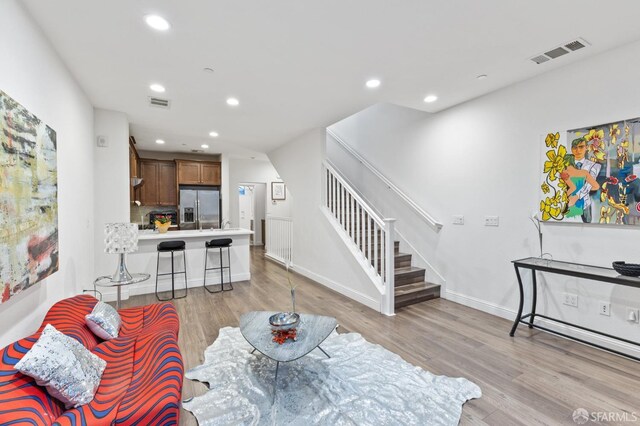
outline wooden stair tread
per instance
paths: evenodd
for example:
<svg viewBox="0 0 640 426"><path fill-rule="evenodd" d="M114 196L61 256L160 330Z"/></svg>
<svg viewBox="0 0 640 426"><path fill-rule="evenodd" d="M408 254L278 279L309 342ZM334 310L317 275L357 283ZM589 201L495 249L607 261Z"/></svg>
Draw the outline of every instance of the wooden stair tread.
<svg viewBox="0 0 640 426"><path fill-rule="evenodd" d="M414 283L399 287L395 289L395 293L396 297L410 294L415 293L426 290L432 290L439 289L441 285L425 282L421 282L419 283Z"/></svg>
<svg viewBox="0 0 640 426"><path fill-rule="evenodd" d="M395 289L395 308L399 308L422 302L440 297L440 285L424 282L402 286Z"/></svg>
<svg viewBox="0 0 640 426"><path fill-rule="evenodd" d="M419 273L426 270L423 268L416 267L412 266L407 267L397 268L395 270L395 275L397 276L402 275L406 275L415 273Z"/></svg>

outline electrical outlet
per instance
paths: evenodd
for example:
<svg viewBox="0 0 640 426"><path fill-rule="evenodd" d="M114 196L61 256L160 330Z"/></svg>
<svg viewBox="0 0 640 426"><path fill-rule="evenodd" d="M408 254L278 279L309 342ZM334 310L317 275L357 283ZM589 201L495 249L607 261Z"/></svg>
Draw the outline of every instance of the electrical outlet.
<svg viewBox="0 0 640 426"><path fill-rule="evenodd" d="M499 225L499 217L497 216L485 216L485 226L493 226L498 227Z"/></svg>
<svg viewBox="0 0 640 426"><path fill-rule="evenodd" d="M599 313L602 315L606 316L610 316L611 315L610 308L611 308L609 302L600 301L599 304Z"/></svg>
<svg viewBox="0 0 640 426"><path fill-rule="evenodd" d="M460 225L464 225L464 216L462 215L454 215L453 218L453 224Z"/></svg>
<svg viewBox="0 0 640 426"><path fill-rule="evenodd" d="M563 296L563 304L568 306L577 307L578 305L578 296L577 294L569 293L564 293Z"/></svg>

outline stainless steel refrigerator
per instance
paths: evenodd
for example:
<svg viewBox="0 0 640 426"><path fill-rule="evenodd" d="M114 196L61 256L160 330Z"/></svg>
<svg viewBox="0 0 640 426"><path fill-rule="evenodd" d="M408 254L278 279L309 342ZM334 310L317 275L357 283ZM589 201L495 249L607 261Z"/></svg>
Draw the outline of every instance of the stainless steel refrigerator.
<svg viewBox="0 0 640 426"><path fill-rule="evenodd" d="M216 229L220 228L220 187L180 186L179 196L180 226L180 230L203 229Z"/></svg>

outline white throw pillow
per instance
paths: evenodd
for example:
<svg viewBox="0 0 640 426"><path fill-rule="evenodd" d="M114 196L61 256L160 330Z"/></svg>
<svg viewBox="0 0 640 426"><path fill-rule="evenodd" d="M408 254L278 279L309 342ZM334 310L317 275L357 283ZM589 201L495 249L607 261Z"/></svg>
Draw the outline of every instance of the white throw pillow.
<svg viewBox="0 0 640 426"><path fill-rule="evenodd" d="M94 306L94 307L91 313L85 316L86 323L87 325L95 335L105 340L109 340L118 337L119 329L121 325L121 318L115 308L101 301Z"/></svg>
<svg viewBox="0 0 640 426"><path fill-rule="evenodd" d="M39 386L45 386L50 395L64 403L67 409L86 404L92 401L107 363L103 359L92 353L78 341L56 330L51 324L47 324L38 340L34 345L15 366L15 369L28 376L34 378Z"/></svg>

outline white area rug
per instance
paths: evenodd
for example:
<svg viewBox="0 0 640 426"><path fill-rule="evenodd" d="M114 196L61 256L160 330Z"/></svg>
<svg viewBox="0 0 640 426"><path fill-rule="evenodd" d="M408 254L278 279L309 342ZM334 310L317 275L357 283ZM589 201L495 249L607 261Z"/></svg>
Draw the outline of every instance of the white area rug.
<svg viewBox="0 0 640 426"><path fill-rule="evenodd" d="M219 337L205 352L205 363L187 372L186 378L208 383L210 390L205 394L183 404L184 408L192 412L201 425L458 425L464 402L481 396L480 387L465 379L434 375L406 362L397 355L379 346L368 342L357 333L340 334L333 332L321 346L332 358L328 359L317 349L299 360L280 364L275 401L272 405L276 363L258 352L250 355L252 348L242 336L238 328L226 327L220 330Z"/></svg>

